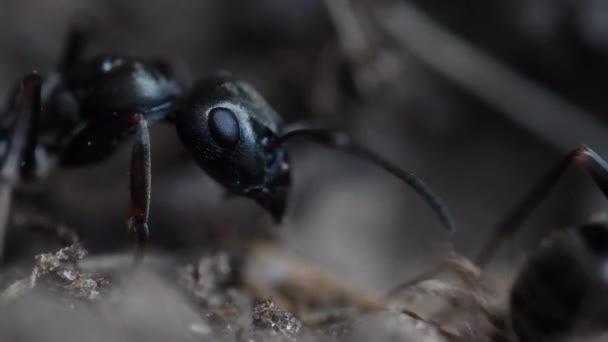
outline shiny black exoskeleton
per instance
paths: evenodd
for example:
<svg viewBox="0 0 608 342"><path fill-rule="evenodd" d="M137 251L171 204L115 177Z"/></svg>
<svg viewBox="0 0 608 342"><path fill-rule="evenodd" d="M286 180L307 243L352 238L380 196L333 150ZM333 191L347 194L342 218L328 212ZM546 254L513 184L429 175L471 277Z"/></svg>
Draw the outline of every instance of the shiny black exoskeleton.
<svg viewBox="0 0 608 342"><path fill-rule="evenodd" d="M33 73L25 77L20 89L9 100L8 106L1 116L0 141L3 148L2 175L5 182L30 181L43 176L54 167L81 167L102 161L111 156L125 138L138 134L134 145L131 169L131 207L129 225L141 241L147 240L148 232L147 223L150 192L150 167L148 125L168 119L174 114L182 92L179 85L167 72L152 62L121 56L103 55L88 60L65 62L59 71L43 76Z"/></svg>
<svg viewBox="0 0 608 342"><path fill-rule="evenodd" d="M184 145L192 154L199 166L231 192L252 198L269 211L276 221L280 221L284 215L290 181L290 169L286 151L282 145L270 148L271 144L277 141L282 133L283 125L281 118L259 94L247 83L233 79L229 76L218 76L198 82L184 99L175 117L177 131Z"/></svg>
<svg viewBox="0 0 608 342"><path fill-rule="evenodd" d="M176 103L182 91L176 81L153 65L144 61L130 58L113 56L101 56L74 66L64 71L60 76L62 84L56 88L52 98L47 103L51 106L45 111L55 113L55 117L68 116L74 120L67 123L75 128L64 136L65 145L60 147L60 164L74 166L99 161L111 154L124 137L131 135L136 131L137 115L141 114L149 125L165 119L175 110Z"/></svg>
<svg viewBox="0 0 608 342"><path fill-rule="evenodd" d="M281 118L249 84L223 74L201 80L189 90L182 90L166 63L120 56L101 56L81 62L78 57L82 46L82 35L76 32L71 35L58 72L42 77L34 73L27 75L0 117L0 157L1 195L18 181L39 177L54 164L60 167L89 165L109 157L127 137L135 135L130 172L130 204L129 225L141 246L147 241L150 194L150 148L148 125L163 121L174 123L181 140L200 167L232 193L253 199L269 212L278 223L284 216L291 179L289 161L283 142L293 138L306 138L331 148L340 149L373 162L409 185L426 200L449 230L454 226L450 216L442 203L422 181L351 140L346 134L322 129L302 129L284 132ZM0 209L0 220L5 221L8 208Z"/></svg>
<svg viewBox="0 0 608 342"><path fill-rule="evenodd" d="M104 160L113 153L124 138L134 134L138 126L139 115L150 125L166 118L175 110L176 102L182 91L176 82L153 65L142 60L119 56L100 56L89 60L76 63L60 72L53 73L41 78L41 110L36 129L37 140L36 151L37 155L55 159L60 167L85 165ZM10 116L7 121L14 121L15 110L9 108L4 115ZM33 171L26 168L25 173Z"/></svg>

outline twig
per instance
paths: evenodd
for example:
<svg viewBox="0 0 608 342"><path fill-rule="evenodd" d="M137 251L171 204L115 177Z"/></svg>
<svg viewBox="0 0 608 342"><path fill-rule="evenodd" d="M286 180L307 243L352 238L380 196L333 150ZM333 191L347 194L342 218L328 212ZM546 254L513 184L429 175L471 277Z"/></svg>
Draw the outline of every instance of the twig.
<svg viewBox="0 0 608 342"><path fill-rule="evenodd" d="M377 24L403 48L407 50L435 71L451 81L466 89L501 112L511 120L530 132L538 136L555 148L564 153L568 152L583 143L608 152L608 134L602 122L575 105L559 97L515 72L442 27L408 1L393 1L374 5L374 18Z"/></svg>
<svg viewBox="0 0 608 342"><path fill-rule="evenodd" d="M367 54L371 47L366 33L356 13L349 0L325 0L325 4L334 24L341 47L347 56L352 59L351 62L361 62L361 58Z"/></svg>

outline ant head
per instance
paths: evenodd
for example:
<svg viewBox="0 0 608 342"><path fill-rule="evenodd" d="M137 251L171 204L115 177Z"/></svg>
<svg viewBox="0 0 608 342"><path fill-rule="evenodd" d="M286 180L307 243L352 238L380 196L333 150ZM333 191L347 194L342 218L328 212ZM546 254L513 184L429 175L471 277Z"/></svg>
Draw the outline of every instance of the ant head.
<svg viewBox="0 0 608 342"><path fill-rule="evenodd" d="M279 116L261 96L248 84L225 75L215 77L199 81L180 105L175 118L177 132L186 148L191 152L197 164L213 178L233 193L251 198L268 210L276 221L280 221L284 215L290 181L290 170L287 154L283 146L273 144L280 134L282 122Z"/></svg>

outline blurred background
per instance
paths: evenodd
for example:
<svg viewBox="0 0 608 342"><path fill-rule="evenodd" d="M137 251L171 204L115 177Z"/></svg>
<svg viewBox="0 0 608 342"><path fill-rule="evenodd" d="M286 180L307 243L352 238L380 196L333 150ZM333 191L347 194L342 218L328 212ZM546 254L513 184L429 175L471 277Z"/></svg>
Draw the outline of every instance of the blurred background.
<svg viewBox="0 0 608 342"><path fill-rule="evenodd" d="M495 225L540 176L569 150L584 142L608 157L608 135L603 136L608 102L605 95L608 72L608 0L415 1L311 0L211 1L80 1L2 0L0 6L0 98L5 100L15 80L34 68L45 74L56 65L69 24L86 16L93 28L86 54L115 53L145 57L165 57L178 64L180 81L187 84L218 70L228 70L255 85L288 123L303 120L352 132L362 143L423 178L444 200L458 224L458 232L448 236L430 210L413 191L369 163L308 144L290 144L294 183L286 222L278 228L253 201L226 197L223 190L194 164L178 140L173 126L158 124L151 129L153 177L150 225L153 248L177 255L216 248L227 240L246 241L274 236L287 249L364 288L384 290L419 271L431 267L452 248L472 257ZM97 254L132 248L126 227L128 197L127 180L130 146L127 141L119 153L107 162L84 169L56 171L43 182L18 188L15 215L42 215L76 228L88 249ZM507 244L503 254L517 262L547 231L587 219L605 209L604 199L582 171L571 171L526 225L525 231ZM36 248L32 237L14 227L9 240L8 261L31 256Z"/></svg>

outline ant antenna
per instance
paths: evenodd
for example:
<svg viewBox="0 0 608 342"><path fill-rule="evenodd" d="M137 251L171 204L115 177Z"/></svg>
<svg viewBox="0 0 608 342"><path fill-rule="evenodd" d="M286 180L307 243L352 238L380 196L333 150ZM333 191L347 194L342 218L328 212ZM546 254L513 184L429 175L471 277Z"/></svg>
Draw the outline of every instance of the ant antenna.
<svg viewBox="0 0 608 342"><path fill-rule="evenodd" d="M265 149L270 150L289 140L296 139L306 139L329 148L339 150L369 161L375 164L400 179L416 191L432 209L438 217L442 225L450 232L455 231L455 225L453 220L446 207L436 194L435 195L428 185L412 173L404 170L362 145L356 142L347 134L342 132L325 129L315 129L304 128L291 131L284 134L268 144Z"/></svg>

